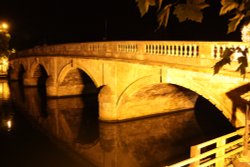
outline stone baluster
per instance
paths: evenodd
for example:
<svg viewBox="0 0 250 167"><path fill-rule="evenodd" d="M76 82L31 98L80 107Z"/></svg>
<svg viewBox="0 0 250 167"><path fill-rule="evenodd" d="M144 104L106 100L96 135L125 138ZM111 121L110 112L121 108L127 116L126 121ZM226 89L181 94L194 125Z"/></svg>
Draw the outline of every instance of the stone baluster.
<svg viewBox="0 0 250 167"><path fill-rule="evenodd" d="M189 57L190 51L190 45L186 45L186 55L184 56Z"/></svg>
<svg viewBox="0 0 250 167"><path fill-rule="evenodd" d="M178 46L180 47L180 53L179 51L180 56L183 56L183 45Z"/></svg>
<svg viewBox="0 0 250 167"><path fill-rule="evenodd" d="M173 56L173 48L171 44L169 47L169 50L170 56Z"/></svg>
<svg viewBox="0 0 250 167"><path fill-rule="evenodd" d="M194 44L193 47L193 56L196 57L197 55L197 45Z"/></svg>
<svg viewBox="0 0 250 167"><path fill-rule="evenodd" d="M175 57L177 54L177 49L176 45L173 45L173 53Z"/></svg>
<svg viewBox="0 0 250 167"><path fill-rule="evenodd" d="M166 45L166 54L169 55L170 54L169 51L169 45Z"/></svg>
<svg viewBox="0 0 250 167"><path fill-rule="evenodd" d="M184 48L184 56L187 56L187 45L185 44L183 48Z"/></svg>
<svg viewBox="0 0 250 167"><path fill-rule="evenodd" d="M211 57L216 59L217 57L217 47L218 46L214 45L210 48L212 49L211 52Z"/></svg>
<svg viewBox="0 0 250 167"><path fill-rule="evenodd" d="M158 48L159 51L157 52L160 54L162 54L162 45L159 45Z"/></svg>
<svg viewBox="0 0 250 167"><path fill-rule="evenodd" d="M165 45L162 45L162 53L163 55L166 54Z"/></svg>

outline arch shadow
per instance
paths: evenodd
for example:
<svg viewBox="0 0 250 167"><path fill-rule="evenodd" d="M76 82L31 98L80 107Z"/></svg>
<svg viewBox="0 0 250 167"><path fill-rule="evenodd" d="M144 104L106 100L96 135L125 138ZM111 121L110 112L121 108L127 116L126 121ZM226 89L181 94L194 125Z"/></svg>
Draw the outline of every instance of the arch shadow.
<svg viewBox="0 0 250 167"><path fill-rule="evenodd" d="M231 123L218 108L202 96L199 96L196 101L194 110L196 118L196 120L199 125L201 129L206 135L211 136L211 138L213 138L232 132L236 129L235 128Z"/></svg>

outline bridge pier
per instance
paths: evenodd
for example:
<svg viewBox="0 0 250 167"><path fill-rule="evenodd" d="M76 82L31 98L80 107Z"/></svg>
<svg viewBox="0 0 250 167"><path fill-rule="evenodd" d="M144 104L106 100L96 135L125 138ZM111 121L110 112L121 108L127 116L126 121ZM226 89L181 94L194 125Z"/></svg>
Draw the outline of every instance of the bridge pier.
<svg viewBox="0 0 250 167"><path fill-rule="evenodd" d="M23 85L26 86L37 86L38 84L38 78L30 77L24 77L23 81Z"/></svg>
<svg viewBox="0 0 250 167"><path fill-rule="evenodd" d="M20 79L18 73L19 72L12 70L14 71L10 71L9 74L10 80L15 81L19 80Z"/></svg>
<svg viewBox="0 0 250 167"><path fill-rule="evenodd" d="M117 121L118 119L116 109L116 100L117 100L115 95L112 91L108 86L104 86L99 93L98 97L99 107L99 119L103 121Z"/></svg>
<svg viewBox="0 0 250 167"><path fill-rule="evenodd" d="M57 89L58 91L57 86L57 84L54 78L50 76L49 76L46 81L46 92L47 96L51 96L54 97L58 96Z"/></svg>

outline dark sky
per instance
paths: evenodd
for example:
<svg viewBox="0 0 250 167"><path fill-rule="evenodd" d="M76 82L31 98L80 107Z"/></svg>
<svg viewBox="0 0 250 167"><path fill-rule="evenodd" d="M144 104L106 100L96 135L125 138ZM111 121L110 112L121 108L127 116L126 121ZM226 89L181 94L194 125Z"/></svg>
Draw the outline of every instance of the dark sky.
<svg viewBox="0 0 250 167"><path fill-rule="evenodd" d="M226 36L227 25L226 18L218 16L219 10L219 1L211 0L214 4L211 8L205 10L205 16L203 24L191 22L179 23L175 17L171 17L167 29L162 28L156 31L157 25L153 9L145 17L141 18L135 0L1 0L0 7L0 20L5 20L10 23L10 32L12 36L11 46L20 49L28 48L37 45L41 45L45 43L50 44L78 42L95 41L102 41L106 35L107 40L202 40L216 41L225 40L240 40L240 35L238 31ZM105 32L105 21L107 24L107 28Z"/></svg>

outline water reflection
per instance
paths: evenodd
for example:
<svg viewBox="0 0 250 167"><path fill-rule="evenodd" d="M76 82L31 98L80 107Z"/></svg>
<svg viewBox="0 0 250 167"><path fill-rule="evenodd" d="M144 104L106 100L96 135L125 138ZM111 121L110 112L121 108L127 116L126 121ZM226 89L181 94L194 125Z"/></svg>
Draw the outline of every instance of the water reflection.
<svg viewBox="0 0 250 167"><path fill-rule="evenodd" d="M37 88L30 88L20 89L17 83L11 83L12 99L15 104L29 119L32 123L49 136L57 143L63 143L63 146L78 154L82 158L86 159L96 166L101 167L149 167L153 166L155 167L170 164L188 156L189 152L189 147L194 144L204 141L205 137L202 132L196 121L195 116L193 111L182 112L134 121L119 123L104 123L98 121L98 114L97 95L85 95L82 97L76 97L57 99L47 99L40 94Z"/></svg>
<svg viewBox="0 0 250 167"><path fill-rule="evenodd" d="M10 97L10 90L7 82L5 81L7 80L4 80L0 79L0 97L1 101L4 100L8 100Z"/></svg>
<svg viewBox="0 0 250 167"><path fill-rule="evenodd" d="M8 84L5 80L0 79L0 123L0 130L8 131L12 131L11 130L13 126L13 114L12 110L9 109L10 103L9 105L10 94L10 90Z"/></svg>

